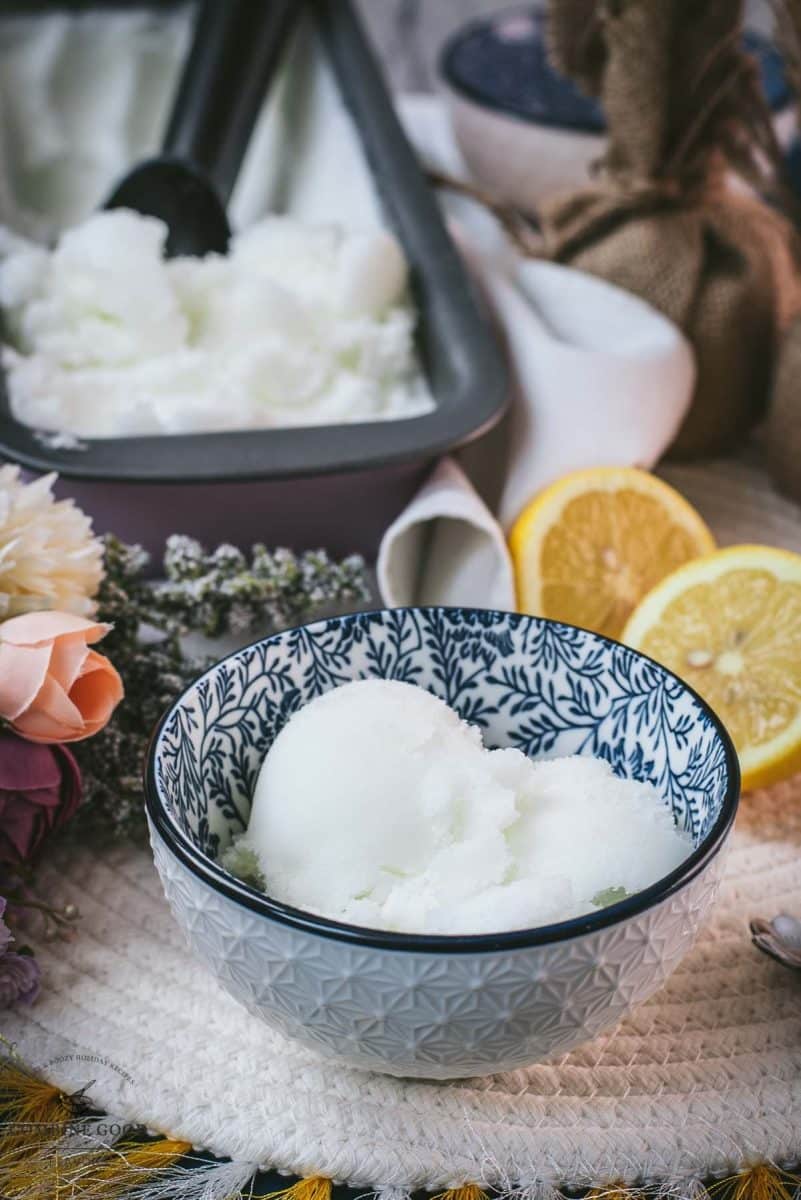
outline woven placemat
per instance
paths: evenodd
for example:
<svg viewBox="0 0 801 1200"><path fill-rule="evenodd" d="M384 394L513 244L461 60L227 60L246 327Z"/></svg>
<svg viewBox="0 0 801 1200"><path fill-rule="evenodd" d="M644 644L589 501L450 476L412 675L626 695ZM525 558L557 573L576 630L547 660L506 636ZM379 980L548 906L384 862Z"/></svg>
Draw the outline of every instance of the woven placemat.
<svg viewBox="0 0 801 1200"><path fill-rule="evenodd" d="M801 1157L801 978L756 952L749 939L749 917L801 912L801 776L742 801L719 903L693 951L662 990L612 1033L552 1062L508 1074L447 1084L398 1080L336 1066L271 1031L230 999L189 955L167 909L148 851L64 851L46 865L40 884L54 901L75 902L83 913L74 941L38 947L45 978L42 996L34 1007L3 1014L2 1032L29 1063L65 1090L87 1089L97 1107L245 1164L263 1164L302 1176L319 1175L380 1191L454 1187L470 1181L507 1191L657 1180L692 1198L698 1180L765 1161L789 1166ZM663 474L699 507L722 544L751 539L801 550L799 508L774 494L755 457L734 462L665 468Z"/></svg>
<svg viewBox="0 0 801 1200"><path fill-rule="evenodd" d="M399 1080L336 1066L271 1031L236 1005L189 955L165 905L148 853L128 851L98 856L83 849L48 865L41 882L51 895L79 904L83 918L75 941L40 947L46 987L37 1005L9 1014L3 1028L24 1058L67 1091L89 1085L89 1096L102 1109L238 1160L263 1163L301 1175L321 1174L370 1189L448 1187L468 1180L506 1189L543 1184L601 1184L655 1178L679 1186L756 1161L789 1162L801 1147L801 978L760 955L749 942L748 918L785 909L801 913L801 778L745 799L737 825L720 901L697 946L662 990L614 1032L551 1063L489 1078L445 1084Z"/></svg>
<svg viewBox="0 0 801 1200"><path fill-rule="evenodd" d="M704 516L721 546L745 543L767 544L801 553L801 508L792 500L776 492L762 464L759 441L755 442L738 457L691 464L663 464L655 472L680 491Z"/></svg>

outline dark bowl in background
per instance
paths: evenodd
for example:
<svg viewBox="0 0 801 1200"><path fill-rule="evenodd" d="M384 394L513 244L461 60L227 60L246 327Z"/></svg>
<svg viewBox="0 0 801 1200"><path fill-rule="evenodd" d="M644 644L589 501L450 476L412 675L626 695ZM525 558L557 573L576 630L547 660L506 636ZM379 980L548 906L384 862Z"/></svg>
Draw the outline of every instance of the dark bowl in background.
<svg viewBox="0 0 801 1200"><path fill-rule="evenodd" d="M601 105L553 67L548 57L543 6L530 4L508 8L462 26L446 41L439 59L439 72L445 86L454 134L473 177L497 196L526 210L555 194L588 185L593 164L602 157L605 146L606 123ZM795 129L795 103L779 50L768 38L750 29L744 32L743 45L756 61L779 141L786 147Z"/></svg>
<svg viewBox="0 0 801 1200"><path fill-rule="evenodd" d="M387 223L401 241L409 262L413 296L419 312L419 352L436 403L432 413L408 419L333 426L83 440L74 442L45 435L15 420L4 388L0 397L0 458L19 463L29 472L59 472L58 493L71 496L93 517L97 532L110 530L158 555L168 533L182 532L212 544L226 539L242 546L257 540L299 548L322 545L335 555L357 550L372 557L385 527L406 505L438 457L486 433L501 417L508 393L505 363L468 276L444 226L434 197L397 120L379 68L349 0L309 0L309 7L361 141ZM0 4L0 14L31 10L31 6ZM107 7L73 0L70 9ZM65 6L38 2L36 13Z"/></svg>

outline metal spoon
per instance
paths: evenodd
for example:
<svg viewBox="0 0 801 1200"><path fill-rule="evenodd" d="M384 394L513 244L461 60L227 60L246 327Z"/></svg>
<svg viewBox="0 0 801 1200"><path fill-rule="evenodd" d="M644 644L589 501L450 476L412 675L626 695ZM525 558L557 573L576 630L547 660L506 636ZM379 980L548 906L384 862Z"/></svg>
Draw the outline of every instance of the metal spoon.
<svg viewBox="0 0 801 1200"><path fill-rule="evenodd" d="M783 965L801 970L801 921L786 914L780 914L770 922L761 918L754 918L750 924L752 939L755 946Z"/></svg>
<svg viewBox="0 0 801 1200"><path fill-rule="evenodd" d="M231 236L226 207L271 78L301 4L299 0L202 0L196 21L193 42L180 82L160 155L137 165L118 183L105 203L106 208L124 207L162 219L168 226L167 255L201 256L210 252L225 253Z"/></svg>

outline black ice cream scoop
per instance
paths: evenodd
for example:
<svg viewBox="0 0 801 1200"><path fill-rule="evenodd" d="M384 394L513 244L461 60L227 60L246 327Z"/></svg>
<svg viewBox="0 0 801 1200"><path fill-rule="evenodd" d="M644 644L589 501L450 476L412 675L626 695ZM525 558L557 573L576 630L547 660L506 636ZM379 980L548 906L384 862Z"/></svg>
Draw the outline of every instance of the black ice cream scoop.
<svg viewBox="0 0 801 1200"><path fill-rule="evenodd" d="M200 256L210 252L226 253L230 237L226 207L271 79L295 19L302 7L301 0L200 0L192 45L182 74L160 155L135 166L116 186L106 202L105 208L125 207L163 220L168 228L167 256L185 255Z"/></svg>

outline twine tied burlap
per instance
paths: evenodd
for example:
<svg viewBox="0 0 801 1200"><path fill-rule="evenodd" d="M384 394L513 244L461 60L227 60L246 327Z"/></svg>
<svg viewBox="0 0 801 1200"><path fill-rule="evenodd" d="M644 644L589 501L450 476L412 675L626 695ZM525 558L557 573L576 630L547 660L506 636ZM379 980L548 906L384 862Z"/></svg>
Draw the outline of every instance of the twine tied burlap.
<svg viewBox="0 0 801 1200"><path fill-rule="evenodd" d="M603 277L643 297L669 317L689 336L697 356L698 378L694 402L673 446L673 454L687 457L717 452L736 444L764 411L785 295L793 278L789 226L745 185L765 180L767 165L777 154L755 64L741 46L741 4L736 0L551 0L549 27L551 52L557 66L603 102L609 131L608 149L593 185L545 204L540 212L546 252L552 258Z"/></svg>
<svg viewBox="0 0 801 1200"><path fill-rule="evenodd" d="M801 502L801 298L799 308L788 327L781 345L767 429L766 445L770 469L775 482L784 492ZM779 30L782 50L791 82L797 98L801 98L801 0L786 0L779 8Z"/></svg>
<svg viewBox="0 0 801 1200"><path fill-rule="evenodd" d="M775 483L784 492L801 502L801 313L797 313L788 328L781 346L767 431L766 445L770 470Z"/></svg>

